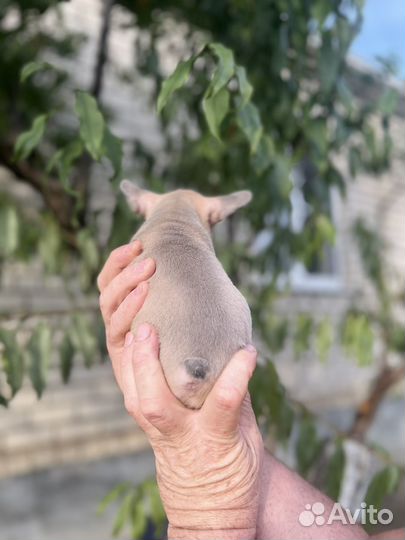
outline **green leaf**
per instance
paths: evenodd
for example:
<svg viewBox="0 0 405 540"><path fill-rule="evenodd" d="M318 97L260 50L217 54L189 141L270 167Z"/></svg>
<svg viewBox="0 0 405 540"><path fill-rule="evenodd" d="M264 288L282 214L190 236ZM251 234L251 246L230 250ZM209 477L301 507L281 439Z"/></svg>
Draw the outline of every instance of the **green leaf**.
<svg viewBox="0 0 405 540"><path fill-rule="evenodd" d="M405 333L403 327L403 325L396 322L392 322L388 331L387 339L387 343L392 350L402 355L405 355Z"/></svg>
<svg viewBox="0 0 405 540"><path fill-rule="evenodd" d="M316 224L317 232L322 242L327 242L330 244L335 244L336 231L334 226L329 217L324 214L319 214L316 218Z"/></svg>
<svg viewBox="0 0 405 540"><path fill-rule="evenodd" d="M2 406L6 408L8 408L8 401L1 393L0 396L0 406Z"/></svg>
<svg viewBox="0 0 405 540"><path fill-rule="evenodd" d="M0 329L0 342L2 342L4 346L4 350L1 356L7 382L10 387L13 397L22 386L24 371L24 357L22 351L17 343L14 332L3 329Z"/></svg>
<svg viewBox="0 0 405 540"><path fill-rule="evenodd" d="M117 514L114 524L112 534L115 538L122 530L127 522L130 518L134 495L133 493L130 493L125 496L122 504Z"/></svg>
<svg viewBox="0 0 405 540"><path fill-rule="evenodd" d="M342 79L337 82L337 94L341 102L344 107L348 112L352 112L355 107L355 99L351 90L345 80Z"/></svg>
<svg viewBox="0 0 405 540"><path fill-rule="evenodd" d="M79 271L80 282L83 290L88 290L94 282L95 275L99 267L100 257L98 246L91 232L87 229L84 229L78 233L78 247L81 255L80 272Z"/></svg>
<svg viewBox="0 0 405 540"><path fill-rule="evenodd" d="M399 467L391 465L381 470L374 476L369 485L365 498L366 505L368 507L372 505L376 508L381 509L386 496L394 493L398 487L401 475Z"/></svg>
<svg viewBox="0 0 405 540"><path fill-rule="evenodd" d="M60 271L62 263L62 238L60 229L54 218L46 214L43 218L43 225L40 239L38 245L38 250L45 268L46 272L54 274Z"/></svg>
<svg viewBox="0 0 405 540"><path fill-rule="evenodd" d="M326 362L328 356L333 342L333 328L329 318L325 318L324 320L320 321L317 327L315 337L315 348L318 356L321 362Z"/></svg>
<svg viewBox="0 0 405 540"><path fill-rule="evenodd" d="M261 174L272 164L275 154L275 150L273 142L271 138L267 135L261 137L255 153L251 156L251 160L254 168L257 174Z"/></svg>
<svg viewBox="0 0 405 540"><path fill-rule="evenodd" d="M360 366L366 366L371 364L373 360L374 336L372 328L369 320L365 314L357 314L349 313L344 322L342 336L342 340L345 351L348 355L354 358Z"/></svg>
<svg viewBox="0 0 405 540"><path fill-rule="evenodd" d="M97 338L95 334L93 326L90 323L87 317L80 313L78 313L72 317L72 322L69 331L69 336L75 349L81 353L86 367L89 367L93 364L98 352Z"/></svg>
<svg viewBox="0 0 405 540"><path fill-rule="evenodd" d="M216 139L220 140L220 127L229 109L229 105L230 97L227 89L223 88L216 94L211 94L209 97L205 96L202 103L203 109L210 131Z"/></svg>
<svg viewBox="0 0 405 540"><path fill-rule="evenodd" d="M48 371L51 359L52 347L51 331L48 325L42 322L35 329L27 345L27 353L29 360L29 373L32 384L36 392L38 398L40 398L46 385Z"/></svg>
<svg viewBox="0 0 405 540"><path fill-rule="evenodd" d="M152 480L147 483L145 487L150 499L150 503L151 517L156 527L163 532L163 526L166 521L166 516L165 512L160 496L158 487L155 480Z"/></svg>
<svg viewBox="0 0 405 540"><path fill-rule="evenodd" d="M48 69L54 67L52 65L46 62L43 62L33 61L24 65L21 70L20 75L20 82L23 83L30 77L37 72L43 70Z"/></svg>
<svg viewBox="0 0 405 540"><path fill-rule="evenodd" d="M123 153L122 140L114 135L106 125L105 127L103 145L104 149L104 153L111 163L114 171L114 175L111 180L112 181L118 180L122 178L122 165Z"/></svg>
<svg viewBox="0 0 405 540"><path fill-rule="evenodd" d="M259 144L261 138L263 133L263 127L261 121L259 112L256 106L250 102L238 109L238 123L243 132L247 138L249 142L251 151L253 154L257 151Z"/></svg>
<svg viewBox="0 0 405 540"><path fill-rule="evenodd" d="M298 470L300 474L306 477L313 464L319 456L323 443L318 437L316 428L311 418L305 416L301 423L300 430L296 446L296 450Z"/></svg>
<svg viewBox="0 0 405 540"><path fill-rule="evenodd" d="M139 498L135 496L132 502L133 503L131 519L132 525L132 536L133 540L138 540L144 537L144 534L148 523L143 502L139 500Z"/></svg>
<svg viewBox="0 0 405 540"><path fill-rule="evenodd" d="M311 2L312 12L313 15L320 25L322 26L327 16L331 13L333 9L329 2L325 2L325 0L316 0Z"/></svg>
<svg viewBox="0 0 405 540"><path fill-rule="evenodd" d="M355 223L353 230L361 257L361 261L363 269L367 276L380 294L385 294L385 280L383 263L384 259L385 243L382 239L377 230L373 230L366 224L362 218L358 218Z"/></svg>
<svg viewBox="0 0 405 540"><path fill-rule="evenodd" d="M236 66L235 73L238 81L239 87L239 91L241 95L242 99L242 106L246 105L250 100L253 93L253 88L249 81L248 81L246 73L246 69L242 66Z"/></svg>
<svg viewBox="0 0 405 540"><path fill-rule="evenodd" d="M84 148L82 141L78 139L72 141L64 148L55 152L48 164L46 169L49 173L52 169L56 168L58 172L59 178L66 192L71 195L77 196L77 192L71 188L70 177L75 161L83 154Z"/></svg>
<svg viewBox="0 0 405 540"><path fill-rule="evenodd" d="M360 149L356 146L354 146L349 148L349 167L350 175L354 178L356 177L358 172L361 170L362 166L362 158Z"/></svg>
<svg viewBox="0 0 405 540"><path fill-rule="evenodd" d="M18 247L20 227L18 214L15 206L10 204L0 205L0 259L2 258L9 257L14 254Z"/></svg>
<svg viewBox="0 0 405 540"><path fill-rule="evenodd" d="M89 93L82 91L76 91L76 101L75 110L79 120L80 124L79 130L81 139L91 156L98 162L102 156L102 151L105 128L105 124L103 116L98 107L97 101Z"/></svg>
<svg viewBox="0 0 405 540"><path fill-rule="evenodd" d="M60 368L62 379L65 384L69 381L73 364L74 357L75 351L73 344L70 338L69 334L65 334L59 349L60 361Z"/></svg>
<svg viewBox="0 0 405 540"><path fill-rule="evenodd" d="M47 114L43 114L36 117L33 122L30 129L20 134L16 141L14 149L14 160L19 161L27 159L32 152L38 145L41 141L44 134L48 116Z"/></svg>
<svg viewBox="0 0 405 540"><path fill-rule="evenodd" d="M285 344L288 334L289 325L286 319L278 316L272 312L268 312L265 321L265 333L267 344L270 350L275 353L281 351Z"/></svg>
<svg viewBox="0 0 405 540"><path fill-rule="evenodd" d="M188 80L195 60L197 56L193 56L185 61L181 61L177 66L175 70L163 83L157 101L157 113L160 114L174 93L176 91L184 86Z"/></svg>
<svg viewBox="0 0 405 540"><path fill-rule="evenodd" d="M269 182L272 188L272 192L278 197L280 197L286 201L290 199L291 192L293 188L293 183L291 177L291 163L283 156L276 154L273 161L273 166L270 171Z"/></svg>
<svg viewBox="0 0 405 540"><path fill-rule="evenodd" d="M81 280L83 288L87 288L91 283L92 278L99 267L100 261L100 256L99 249L93 234L89 229L82 229L77 236L78 247L81 257L81 265L82 271Z"/></svg>
<svg viewBox="0 0 405 540"><path fill-rule="evenodd" d="M385 116L390 116L395 113L398 105L399 99L399 93L394 89L386 89L378 101L377 106L377 110L381 112Z"/></svg>
<svg viewBox="0 0 405 540"><path fill-rule="evenodd" d="M219 43L213 43L208 45L208 48L213 52L217 59L218 63L214 72L212 80L207 90L207 96L215 96L229 81L234 74L235 70L235 65L233 51Z"/></svg>
<svg viewBox="0 0 405 540"><path fill-rule="evenodd" d="M293 410L288 400L284 390L283 394L284 398L281 402L280 410L277 424L278 436L281 442L287 442L291 434L294 423L295 415Z"/></svg>
<svg viewBox="0 0 405 540"><path fill-rule="evenodd" d="M285 390L279 379L278 375L272 362L268 361L264 366L258 366L253 377L251 387L252 405L257 417L263 415L270 420L270 424L277 428L277 435L281 441L286 441L290 435L294 418L294 413L288 401Z"/></svg>
<svg viewBox="0 0 405 540"><path fill-rule="evenodd" d="M328 152L328 131L327 126L325 121L320 119L315 119L308 123L305 128L305 132L308 138L312 143L315 147L321 156Z"/></svg>
<svg viewBox="0 0 405 540"><path fill-rule="evenodd" d="M122 197L117 197L116 205L114 211L112 218L112 225L108 245L110 250L127 242L129 238L133 235L134 227L134 214Z"/></svg>
<svg viewBox="0 0 405 540"><path fill-rule="evenodd" d="M333 46L333 41L332 32L323 34L323 41L321 46L319 47L320 55L318 63L321 88L325 93L330 93L337 78L341 57Z"/></svg>
<svg viewBox="0 0 405 540"><path fill-rule="evenodd" d="M334 186L338 188L342 196L345 197L346 193L346 181L342 174L338 169L333 167L330 163L325 175L327 182L330 187Z"/></svg>
<svg viewBox="0 0 405 540"><path fill-rule="evenodd" d="M299 314L296 321L296 326L294 336L294 351L296 359L297 359L310 348L310 338L312 334L313 328L313 319L306 314Z"/></svg>
<svg viewBox="0 0 405 540"><path fill-rule="evenodd" d="M335 450L329 462L325 482L326 488L326 492L331 499L335 501L339 501L346 461L346 457L343 445L341 441L338 441L336 445Z"/></svg>
<svg viewBox="0 0 405 540"><path fill-rule="evenodd" d="M105 512L106 508L112 503L126 493L127 493L130 488L131 487L129 483L120 483L111 490L102 500L99 505L97 510L97 514L100 515Z"/></svg>

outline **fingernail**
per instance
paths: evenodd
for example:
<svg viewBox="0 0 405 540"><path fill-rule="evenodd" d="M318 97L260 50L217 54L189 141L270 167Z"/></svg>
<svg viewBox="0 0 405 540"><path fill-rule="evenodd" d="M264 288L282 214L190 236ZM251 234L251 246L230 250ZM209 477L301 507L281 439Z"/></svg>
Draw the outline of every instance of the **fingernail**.
<svg viewBox="0 0 405 540"><path fill-rule="evenodd" d="M133 341L134 337L132 333L133 332L128 332L125 337L124 346L126 347L130 346Z"/></svg>
<svg viewBox="0 0 405 540"><path fill-rule="evenodd" d="M245 347L245 350L254 353L252 352L256 352L256 348L251 344L247 344Z"/></svg>
<svg viewBox="0 0 405 540"><path fill-rule="evenodd" d="M150 336L151 330L150 325L146 324L148 323L144 323L139 326L139 327L136 334L136 339L137 341L141 341L145 340Z"/></svg>

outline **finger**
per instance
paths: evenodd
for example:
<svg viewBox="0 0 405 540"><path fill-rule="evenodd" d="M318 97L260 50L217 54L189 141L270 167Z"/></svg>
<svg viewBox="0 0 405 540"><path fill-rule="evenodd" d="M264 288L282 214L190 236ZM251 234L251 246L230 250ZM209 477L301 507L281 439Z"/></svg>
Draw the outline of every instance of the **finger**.
<svg viewBox="0 0 405 540"><path fill-rule="evenodd" d="M252 345L248 345L246 348L239 351L233 356L227 365L208 396L201 410L201 414L206 428L213 432L221 434L228 433L230 434L237 430L239 423L241 408L244 400L247 393L249 381L253 373L256 363L257 352Z"/></svg>
<svg viewBox="0 0 405 540"><path fill-rule="evenodd" d="M139 408L144 418L161 432L173 435L176 431L184 422L184 414L186 410L172 393L167 384L158 356L159 347L157 334L150 324L141 324L137 330L134 347L133 366L137 391L139 402Z"/></svg>
<svg viewBox="0 0 405 540"><path fill-rule="evenodd" d="M141 282L134 290L130 292L112 315L110 321L108 328L108 340L111 345L116 346L121 346L123 345L126 334L130 331L132 323L142 306L147 295L148 289L148 282Z"/></svg>
<svg viewBox="0 0 405 540"><path fill-rule="evenodd" d="M112 251L104 265L97 279L97 285L101 293L107 285L111 282L114 277L120 273L122 269L126 267L132 260L142 252L142 246L139 240L135 240L135 241L117 248Z"/></svg>
<svg viewBox="0 0 405 540"><path fill-rule="evenodd" d="M134 371L132 366L134 351L134 336L131 332L127 332L125 339L125 343L122 355L120 359L120 364L118 372L117 381L123 393L125 406L128 412L137 422L140 427L145 431L148 429L149 425L140 413L138 396L135 381Z"/></svg>
<svg viewBox="0 0 405 540"><path fill-rule="evenodd" d="M108 325L113 314L125 298L138 284L147 279L155 272L155 263L152 259L148 258L135 264L130 265L120 272L109 284L103 291L100 296L100 308L104 321Z"/></svg>

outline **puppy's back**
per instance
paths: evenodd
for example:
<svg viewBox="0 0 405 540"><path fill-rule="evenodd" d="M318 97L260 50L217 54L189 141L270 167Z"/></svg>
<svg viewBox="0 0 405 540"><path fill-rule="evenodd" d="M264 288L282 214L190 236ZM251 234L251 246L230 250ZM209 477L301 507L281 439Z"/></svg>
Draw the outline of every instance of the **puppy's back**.
<svg viewBox="0 0 405 540"><path fill-rule="evenodd" d="M150 281L149 293L141 310L133 322L133 330L145 321L156 327L160 340L160 359L169 385L176 396L188 407L199 408L221 372L234 353L251 341L251 320L250 311L245 299L232 283L214 253L210 239L204 238L204 230L192 231L194 225L175 223L156 234L157 230L141 231L135 236L140 238L144 246L143 258L152 257L156 262L156 272Z"/></svg>

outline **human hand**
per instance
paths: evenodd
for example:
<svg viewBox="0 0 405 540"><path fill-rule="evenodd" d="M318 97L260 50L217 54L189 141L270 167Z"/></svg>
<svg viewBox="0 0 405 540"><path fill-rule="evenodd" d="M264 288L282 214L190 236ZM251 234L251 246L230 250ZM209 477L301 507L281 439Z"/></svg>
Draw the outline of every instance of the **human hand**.
<svg viewBox="0 0 405 540"><path fill-rule="evenodd" d="M145 280L149 279L155 271L155 262L151 259L146 259L138 263L132 264L137 256L142 253L142 245L138 239L128 244L121 246L112 251L98 277L97 282L100 293L100 307L106 330L106 343L116 379L119 386L122 390L120 366L124 347L125 336L130 329L133 320L143 304L148 290L148 284Z"/></svg>
<svg viewBox="0 0 405 540"><path fill-rule="evenodd" d="M162 500L169 522L169 539L255 539L259 497L259 472L263 454L263 442L257 426L247 391L249 380L255 367L256 353L253 347L242 350L235 354L214 386L200 410L191 410L184 407L171 392L166 382L158 357L158 337L152 326L145 324L140 326L135 339L132 333L127 333L119 371L121 375L121 385L127 409L147 435L155 454L158 484Z"/></svg>

